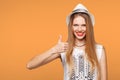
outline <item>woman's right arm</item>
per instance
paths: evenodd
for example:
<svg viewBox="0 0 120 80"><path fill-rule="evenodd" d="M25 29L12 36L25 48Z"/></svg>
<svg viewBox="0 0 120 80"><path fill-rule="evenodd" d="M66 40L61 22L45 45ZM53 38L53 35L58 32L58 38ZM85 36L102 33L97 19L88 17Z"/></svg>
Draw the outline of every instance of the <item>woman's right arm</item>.
<svg viewBox="0 0 120 80"><path fill-rule="evenodd" d="M53 47L47 51L36 56L30 60L27 64L27 68L29 69L33 69L43 65L52 61L57 58L60 58L60 53L65 52L68 50L68 43L66 42L62 42L62 36L60 36L60 37L57 44Z"/></svg>

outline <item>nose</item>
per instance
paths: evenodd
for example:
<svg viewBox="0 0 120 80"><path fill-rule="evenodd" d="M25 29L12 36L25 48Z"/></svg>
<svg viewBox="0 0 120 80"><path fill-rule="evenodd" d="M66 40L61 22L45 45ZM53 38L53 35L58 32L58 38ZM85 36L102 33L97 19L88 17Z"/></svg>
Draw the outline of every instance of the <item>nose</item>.
<svg viewBox="0 0 120 80"><path fill-rule="evenodd" d="M80 25L78 28L78 31L82 31L82 27Z"/></svg>

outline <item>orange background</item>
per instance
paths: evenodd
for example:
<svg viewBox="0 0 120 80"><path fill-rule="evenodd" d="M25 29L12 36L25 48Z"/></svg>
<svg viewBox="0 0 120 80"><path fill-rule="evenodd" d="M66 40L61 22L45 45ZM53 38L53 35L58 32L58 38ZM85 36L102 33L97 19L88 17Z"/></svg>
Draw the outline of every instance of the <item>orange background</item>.
<svg viewBox="0 0 120 80"><path fill-rule="evenodd" d="M58 39L59 34L62 34L63 38L63 41L66 41L67 37L66 17L78 3L83 3L89 10L91 12L94 14L96 22L94 27L95 33L95 37L96 41L104 45L106 49L107 54L108 68L108 74L109 80L120 80L120 49L119 50L120 42L120 35L119 37L120 31L120 1L118 0L0 0L0 80L63 80L63 70L62 65L59 59L55 60L54 61L39 68L32 70L30 70L26 69L26 63L34 56L43 52L47 50L56 44Z"/></svg>

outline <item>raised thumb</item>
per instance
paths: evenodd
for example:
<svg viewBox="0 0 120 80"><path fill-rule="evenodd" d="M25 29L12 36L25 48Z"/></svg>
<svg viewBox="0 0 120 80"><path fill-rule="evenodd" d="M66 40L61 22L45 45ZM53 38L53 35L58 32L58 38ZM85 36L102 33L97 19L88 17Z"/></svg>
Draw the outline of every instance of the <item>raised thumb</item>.
<svg viewBox="0 0 120 80"><path fill-rule="evenodd" d="M59 35L59 38L58 43L62 42L62 35Z"/></svg>

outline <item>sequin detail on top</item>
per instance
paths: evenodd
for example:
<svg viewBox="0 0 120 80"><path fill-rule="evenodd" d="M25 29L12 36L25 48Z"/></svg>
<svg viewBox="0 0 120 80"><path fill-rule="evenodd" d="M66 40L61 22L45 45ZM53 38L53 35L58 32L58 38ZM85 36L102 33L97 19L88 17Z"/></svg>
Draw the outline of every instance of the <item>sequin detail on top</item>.
<svg viewBox="0 0 120 80"><path fill-rule="evenodd" d="M72 57L74 64L74 66L72 70L72 74L70 78L70 80L95 80L95 70L92 72L94 73L90 72L90 64L89 63L85 57L85 52L82 50L80 50L76 48L77 49L74 49Z"/></svg>

